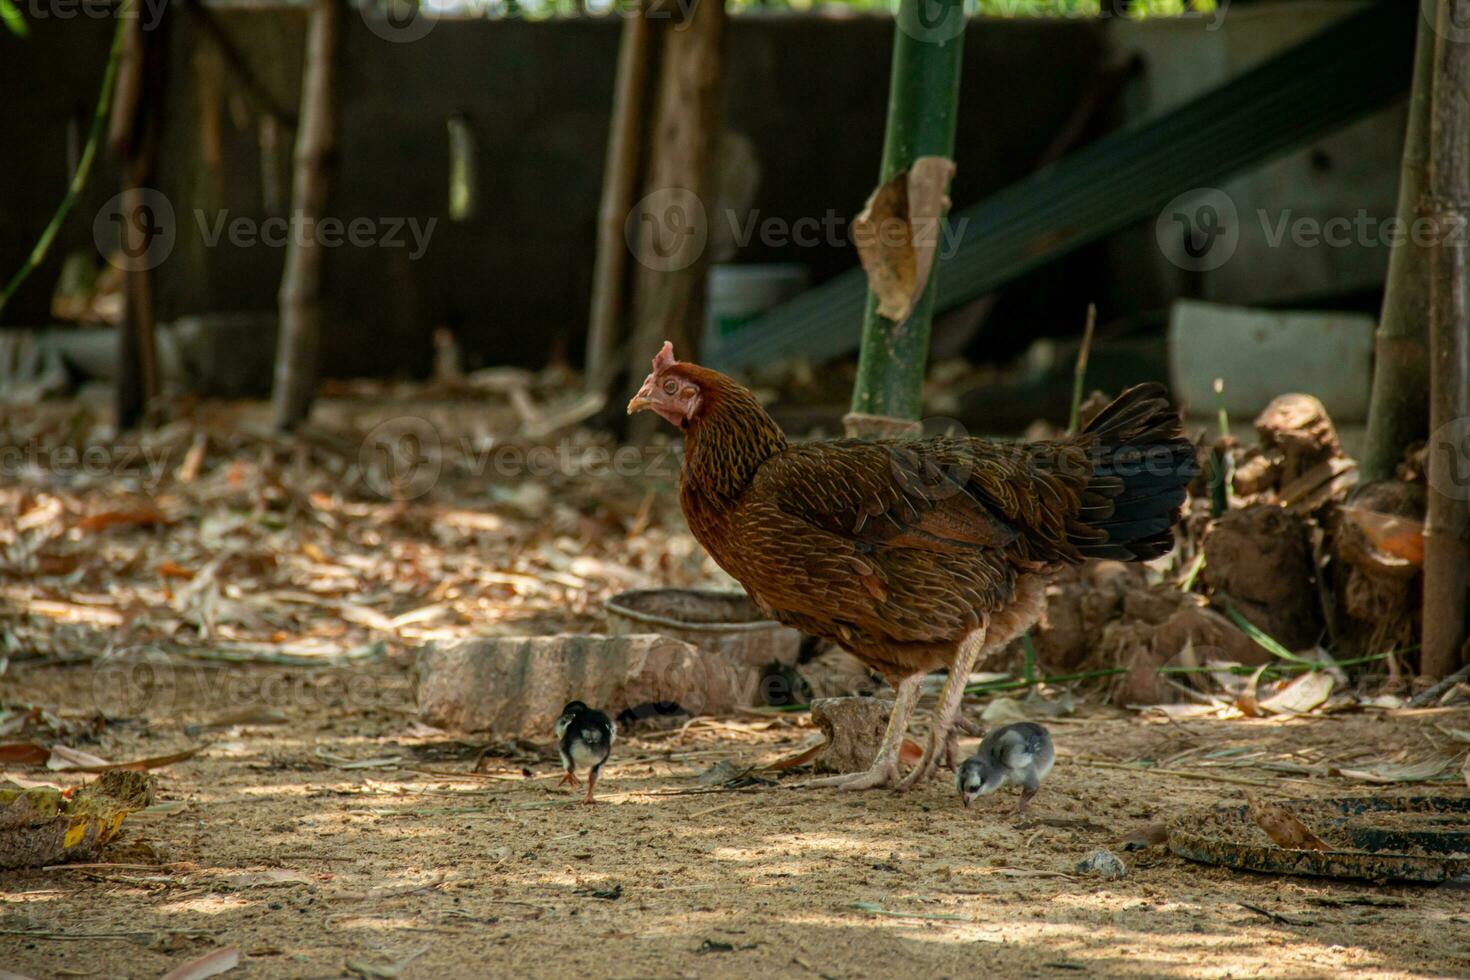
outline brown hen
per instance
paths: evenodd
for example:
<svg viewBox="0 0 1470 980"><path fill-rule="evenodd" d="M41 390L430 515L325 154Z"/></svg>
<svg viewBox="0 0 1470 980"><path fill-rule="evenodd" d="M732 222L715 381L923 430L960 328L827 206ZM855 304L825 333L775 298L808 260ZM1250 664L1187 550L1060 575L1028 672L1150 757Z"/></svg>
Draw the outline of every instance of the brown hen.
<svg viewBox="0 0 1470 980"><path fill-rule="evenodd" d="M694 536L767 614L788 625L835 642L883 674L896 690L895 706L877 758L869 771L820 781L852 789L899 784L898 752L925 673L943 667L949 670L923 759L902 785L928 777L943 758L953 765L958 748L954 727L968 674L979 658L1004 646L1037 621L1049 573L1092 557L1141 562L1167 554L1189 481L1198 473L1195 454L1159 384L1139 385L1123 393L1074 437L1052 442L1010 443L978 438L942 438L868 442L850 439L793 446L748 390L720 373L676 360L667 342L628 411L652 410L684 431L685 451L680 490L681 507Z"/></svg>

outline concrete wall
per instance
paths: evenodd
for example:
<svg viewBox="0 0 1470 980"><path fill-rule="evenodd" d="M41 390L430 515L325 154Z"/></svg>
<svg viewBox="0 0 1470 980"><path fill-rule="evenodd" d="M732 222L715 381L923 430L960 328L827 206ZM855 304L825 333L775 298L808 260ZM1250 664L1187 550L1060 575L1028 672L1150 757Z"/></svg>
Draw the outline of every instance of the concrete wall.
<svg viewBox="0 0 1470 980"><path fill-rule="evenodd" d="M580 359L593 262L593 243L619 21L445 21L413 43L390 43L352 16L344 45L341 174L330 211L340 217L437 219L426 255L410 261L407 248L336 248L327 259L326 371L332 375L422 373L430 366L432 329L445 324L458 334L469 364L542 362L557 347ZM1245 225L1237 255L1219 271L1187 276L1165 262L1148 226L1118 236L1031 276L1007 292L982 337L986 353L1004 356L1039 334L1075 333L1087 300L1097 299L1106 320L1140 314L1157 318L1179 294L1239 303L1278 302L1377 286L1388 253L1382 248L1271 247L1254 217L1258 208L1322 217L1392 209L1403 112L1387 111L1228 185ZM1099 63L1139 51L1147 64L1115 115L1132 121L1171 107L1343 15L1348 4L1303 2L1232 7L1218 31L1199 21L975 21L967 35L954 203L967 206L1026 173L1082 97ZM742 15L730 27L727 121L753 143L761 175L752 206L762 218L851 217L871 190L879 159L892 27L888 19ZM158 187L174 206L178 230L174 251L156 274L161 319L204 311L273 309L283 250L207 243L199 225L212 226L224 211L258 221L285 211L264 199L265 186L290 181L290 138L263 151L261 115L181 12L176 19ZM18 266L66 187L68 127L84 133L110 40L110 20L34 20L28 41L0 38L0 89L11 95L0 126L0 275ZM223 12L225 24L282 103L295 106L305 20L296 9ZM116 170L105 158L48 260L3 315L7 326L43 323L63 254L94 247L92 220L119 185ZM478 143L479 210L471 221L448 220L448 119L466 117ZM850 247L771 246L755 241L737 260L806 263L815 283L854 264Z"/></svg>
<svg viewBox="0 0 1470 980"><path fill-rule="evenodd" d="M586 319L609 102L620 23L614 19L548 22L447 21L412 43L390 43L352 17L344 44L341 174L330 210L340 216L438 218L426 255L411 262L406 249L336 248L326 262L328 309L324 363L332 375L422 372L429 366L433 327L447 324L458 333L470 363L539 363L558 345L579 360ZM851 216L859 210L877 176L893 26L884 18L737 17L729 38L728 124L753 142L762 172L753 204L762 217ZM156 272L161 319L204 310L272 309L282 260L281 248L206 245L195 210L211 228L222 210L258 221L283 212L262 202L262 168L289 180L289 145L262 153L259 114L227 73L213 86L210 50L199 47L187 15L174 23L172 68L158 186L175 208L179 233L174 251ZM966 205L1024 174L1072 110L1102 48L1097 24L990 22L969 31L954 198ZM110 21L37 21L28 42L4 41L0 90L22 93L5 115L0 167L8 177L0 229L0 269L18 264L65 188L68 116L90 112L109 40ZM294 106L305 22L297 10L253 10L224 13L224 22L283 102ZM4 315L8 325L42 321L63 253L92 247L92 217L118 187L116 171L104 162L46 264ZM466 116L478 140L479 213L458 225L447 218L449 170L447 119ZM850 248L769 247L757 241L740 253L740 261L802 261L818 281L852 264ZM219 132L217 155L204 136Z"/></svg>

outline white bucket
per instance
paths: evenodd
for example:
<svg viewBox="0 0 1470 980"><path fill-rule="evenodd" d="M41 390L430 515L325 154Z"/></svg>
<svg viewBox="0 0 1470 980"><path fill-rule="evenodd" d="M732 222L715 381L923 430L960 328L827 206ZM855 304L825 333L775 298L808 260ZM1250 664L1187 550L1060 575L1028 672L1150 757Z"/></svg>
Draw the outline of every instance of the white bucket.
<svg viewBox="0 0 1470 980"><path fill-rule="evenodd" d="M709 361L717 359L720 348L738 334L744 325L761 314L805 291L808 285L808 269L803 265L792 263L767 264L716 264L709 269L707 281L706 318L701 357Z"/></svg>

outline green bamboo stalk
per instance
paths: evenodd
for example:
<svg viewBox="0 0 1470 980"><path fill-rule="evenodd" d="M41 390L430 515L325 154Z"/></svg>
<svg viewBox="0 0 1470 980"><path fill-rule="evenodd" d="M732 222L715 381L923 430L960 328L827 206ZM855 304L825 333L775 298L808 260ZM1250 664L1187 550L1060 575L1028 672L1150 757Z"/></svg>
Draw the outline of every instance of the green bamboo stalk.
<svg viewBox="0 0 1470 980"><path fill-rule="evenodd" d="M84 189L96 154L96 149L106 126L128 19L119 14L96 108L86 144L67 190L51 219L25 261L0 293L0 313L2 313L13 295L36 268L44 261L62 224Z"/></svg>
<svg viewBox="0 0 1470 980"><path fill-rule="evenodd" d="M895 27L887 119L880 183L886 183L925 155L953 159L965 20L962 0L901 0ZM878 300L870 288L867 293L858 370L852 398L852 413L918 420L935 298L936 260L920 300L905 321L899 324L877 314Z"/></svg>

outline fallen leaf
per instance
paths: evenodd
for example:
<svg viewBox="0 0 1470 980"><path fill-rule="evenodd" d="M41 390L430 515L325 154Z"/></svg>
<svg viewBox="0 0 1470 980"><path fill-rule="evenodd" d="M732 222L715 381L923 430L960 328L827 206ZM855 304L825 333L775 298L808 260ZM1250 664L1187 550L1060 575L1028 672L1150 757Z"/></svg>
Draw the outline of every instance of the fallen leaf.
<svg viewBox="0 0 1470 980"><path fill-rule="evenodd" d="M1453 763L1453 759L1446 757L1436 757L1417 763L1403 764L1385 763L1365 768L1343 768L1334 770L1334 774L1346 778L1381 784L1396 783L1421 782L1430 780L1438 776Z"/></svg>
<svg viewBox="0 0 1470 980"><path fill-rule="evenodd" d="M155 507L146 506L127 510L113 510L100 512L84 518L77 523L77 527L84 532L95 532L118 526L150 526L166 523L166 516Z"/></svg>
<svg viewBox="0 0 1470 980"><path fill-rule="evenodd" d="M1462 768L1462 774L1468 787L1470 787L1470 755L1467 755L1466 759Z"/></svg>
<svg viewBox="0 0 1470 980"><path fill-rule="evenodd" d="M1154 822L1141 825L1134 830L1121 841L1121 850L1126 851L1143 850L1147 848L1164 844L1168 839L1167 825L1163 822Z"/></svg>
<svg viewBox="0 0 1470 980"><path fill-rule="evenodd" d="M1378 550L1415 565L1422 565L1424 560L1424 526L1422 522L1395 515L1387 514L1354 506L1342 506L1341 513L1351 521Z"/></svg>
<svg viewBox="0 0 1470 980"><path fill-rule="evenodd" d="M1298 850L1329 850L1328 846L1287 808L1278 804L1265 803L1256 798L1254 794L1247 792L1246 796L1251 816L1272 841L1282 848Z"/></svg>
<svg viewBox="0 0 1470 980"><path fill-rule="evenodd" d="M811 761L825 746L826 740L822 740L799 752L776 761L765 767L768 771L781 771L801 766Z"/></svg>
<svg viewBox="0 0 1470 980"><path fill-rule="evenodd" d="M201 745L178 753L118 763L109 762L93 755L63 746L53 746L48 764L49 769L93 773L118 770L145 771L177 763L192 758L207 746Z"/></svg>
<svg viewBox="0 0 1470 980"><path fill-rule="evenodd" d="M1310 671L1297 677L1276 693L1260 701L1259 706L1263 712L1277 714L1305 714L1322 705L1332 693L1335 682L1330 673L1323 671Z"/></svg>
<svg viewBox="0 0 1470 980"><path fill-rule="evenodd" d="M172 561L165 561L156 566L155 570L160 577L188 580L194 578L195 572Z"/></svg>
<svg viewBox="0 0 1470 980"><path fill-rule="evenodd" d="M905 738L901 744L899 754L900 761L911 765L919 763L923 759L924 750L919 744L911 739Z"/></svg>
<svg viewBox="0 0 1470 980"><path fill-rule="evenodd" d="M275 725L286 724L289 719L284 713L276 709L261 705L257 705L223 713L204 723L186 726L185 732L192 736L200 733L249 725Z"/></svg>
<svg viewBox="0 0 1470 980"><path fill-rule="evenodd" d="M993 700L984 709L981 716L982 721L992 725L1001 725L1031 720L1032 715L1022 703L1014 699L1001 697Z"/></svg>
<svg viewBox="0 0 1470 980"><path fill-rule="evenodd" d="M231 970L240 965L240 952L238 947L231 946L217 949L171 971L164 976L163 980L202 980Z"/></svg>
<svg viewBox="0 0 1470 980"><path fill-rule="evenodd" d="M36 765L45 764L50 757L50 750L34 742L23 742L0 745L0 763L23 765Z"/></svg>

